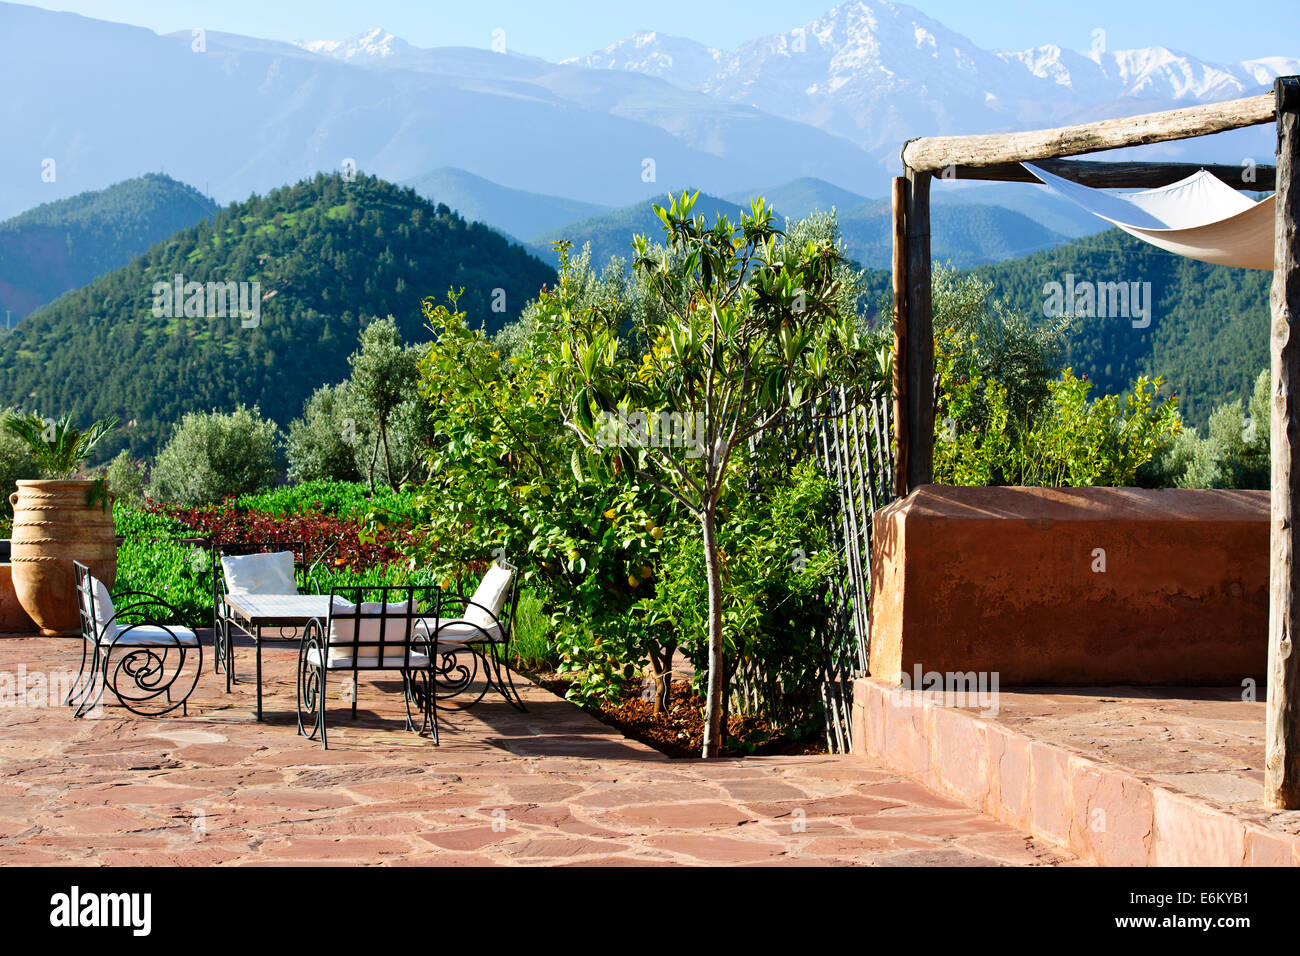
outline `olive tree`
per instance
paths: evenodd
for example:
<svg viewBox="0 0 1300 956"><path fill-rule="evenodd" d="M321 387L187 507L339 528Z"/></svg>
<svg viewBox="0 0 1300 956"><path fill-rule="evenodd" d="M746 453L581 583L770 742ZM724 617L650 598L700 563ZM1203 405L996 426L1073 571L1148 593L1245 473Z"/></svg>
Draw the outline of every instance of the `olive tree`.
<svg viewBox="0 0 1300 956"><path fill-rule="evenodd" d="M174 428L171 438L159 453L153 465L149 498L190 506L197 506L216 502L227 496L258 492L274 485L279 475L278 446L279 430L273 421L262 418L257 407L249 409L241 405L230 413L187 413Z"/></svg>
<svg viewBox="0 0 1300 956"><path fill-rule="evenodd" d="M375 486L375 471L382 452L385 481L395 490L412 476L422 457L411 445L417 443L422 408L417 395L419 348L404 346L395 321L391 316L370 322L361 333L359 350L350 357L351 374L349 392L365 422L370 438L365 474L372 490Z"/></svg>

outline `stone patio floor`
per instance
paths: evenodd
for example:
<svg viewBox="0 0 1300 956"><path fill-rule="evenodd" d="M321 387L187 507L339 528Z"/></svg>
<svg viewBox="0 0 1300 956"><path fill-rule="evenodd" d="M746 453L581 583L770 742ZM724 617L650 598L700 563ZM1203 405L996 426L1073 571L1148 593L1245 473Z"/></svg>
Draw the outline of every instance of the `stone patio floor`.
<svg viewBox="0 0 1300 956"><path fill-rule="evenodd" d="M404 730L400 685L383 674L361 682L359 719L353 722L336 689L331 695L329 752L296 734L294 677L296 643L268 645L265 652L266 722L253 720L254 686L240 682L229 696L207 661L187 717L138 718L112 704L99 719L75 720L66 706L0 708L0 864L149 865L292 864L563 864L1070 865L1075 858L857 756L767 757L705 761L671 760L525 680L520 685L530 712L522 715L490 697L470 711L441 711L441 747ZM80 658L77 639L0 638L0 674L65 672ZM236 670L252 675L252 648L239 648Z"/></svg>

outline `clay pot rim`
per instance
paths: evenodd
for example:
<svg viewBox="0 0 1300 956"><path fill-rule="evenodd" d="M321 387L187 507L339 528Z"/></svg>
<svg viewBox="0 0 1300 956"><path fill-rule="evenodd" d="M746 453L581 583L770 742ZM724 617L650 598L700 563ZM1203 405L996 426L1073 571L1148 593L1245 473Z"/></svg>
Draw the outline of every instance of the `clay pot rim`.
<svg viewBox="0 0 1300 956"><path fill-rule="evenodd" d="M39 486L62 485L86 485L95 483L99 479L91 478L75 478L71 479L15 479L15 486Z"/></svg>

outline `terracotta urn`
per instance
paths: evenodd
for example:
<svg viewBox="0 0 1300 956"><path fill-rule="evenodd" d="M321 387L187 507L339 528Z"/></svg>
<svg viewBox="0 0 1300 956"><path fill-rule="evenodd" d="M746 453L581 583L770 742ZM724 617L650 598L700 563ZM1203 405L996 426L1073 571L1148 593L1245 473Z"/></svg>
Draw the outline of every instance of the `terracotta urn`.
<svg viewBox="0 0 1300 956"><path fill-rule="evenodd" d="M46 637L80 634L80 620L76 604L73 560L80 561L111 589L116 579L117 553L110 497L96 493L101 484L89 479L63 480L17 480L17 491L10 496L14 517L11 547L12 579L17 600Z"/></svg>

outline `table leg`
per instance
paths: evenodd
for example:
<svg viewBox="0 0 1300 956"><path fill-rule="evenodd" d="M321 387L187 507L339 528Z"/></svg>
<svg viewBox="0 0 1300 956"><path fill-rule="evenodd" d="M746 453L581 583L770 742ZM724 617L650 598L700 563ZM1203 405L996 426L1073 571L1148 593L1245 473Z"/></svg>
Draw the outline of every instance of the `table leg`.
<svg viewBox="0 0 1300 956"><path fill-rule="evenodd" d="M256 673L257 695L257 720L262 721L263 717L262 694L262 636L260 625L256 630L256 635L255 639L256 647Z"/></svg>

